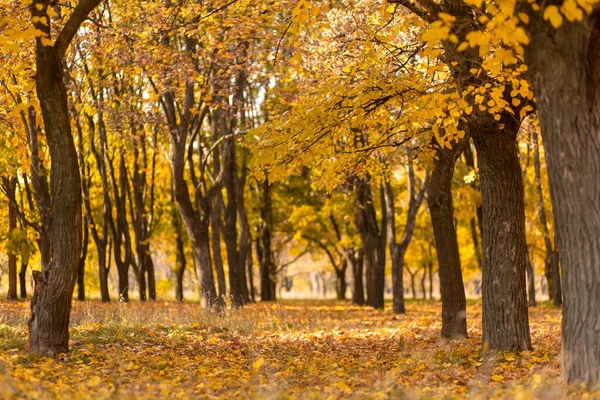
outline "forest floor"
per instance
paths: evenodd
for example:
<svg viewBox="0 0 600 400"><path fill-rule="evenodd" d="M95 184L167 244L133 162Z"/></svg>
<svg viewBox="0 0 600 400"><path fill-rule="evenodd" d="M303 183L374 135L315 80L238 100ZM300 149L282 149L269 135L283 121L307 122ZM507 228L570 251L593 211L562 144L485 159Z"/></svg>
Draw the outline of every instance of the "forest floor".
<svg viewBox="0 0 600 400"><path fill-rule="evenodd" d="M487 398L546 399L600 397L599 393L588 393L581 386L563 385L560 375L560 311L542 307L529 309L533 350L521 353L500 353L482 358L479 303L468 307L469 340L449 341L439 337L441 307L439 303L409 302L407 315L396 316L388 309L381 311L330 301L288 301L275 304L257 304L213 315L194 304L167 302L118 304L102 304L98 302L75 302L72 314L71 352L56 359L37 358L27 355L27 334L28 302L0 302L0 398L75 398L79 399L222 398L326 399L331 398Z"/></svg>

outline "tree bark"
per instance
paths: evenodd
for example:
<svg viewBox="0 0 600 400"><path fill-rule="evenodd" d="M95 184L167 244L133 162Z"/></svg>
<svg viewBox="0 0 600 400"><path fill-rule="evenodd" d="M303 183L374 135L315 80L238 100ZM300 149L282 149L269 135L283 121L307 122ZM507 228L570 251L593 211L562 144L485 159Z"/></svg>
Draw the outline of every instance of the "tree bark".
<svg viewBox="0 0 600 400"><path fill-rule="evenodd" d="M81 301L85 301L85 265L87 257L88 246L89 240L89 229L88 224L86 219L84 218L83 236L82 249L81 255L79 261L78 273L77 278L78 300Z"/></svg>
<svg viewBox="0 0 600 400"><path fill-rule="evenodd" d="M528 307L535 307L536 305L535 279L535 272L530 259L529 255L527 255L526 276L527 274Z"/></svg>
<svg viewBox="0 0 600 400"><path fill-rule="evenodd" d="M452 191L452 182L455 163L467 138L461 144L454 145L451 149L437 147L434 167L428 187L428 203L437 251L439 270L439 275L442 306L442 336L449 338L467 338L466 311L466 300L453 212Z"/></svg>
<svg viewBox="0 0 600 400"><path fill-rule="evenodd" d="M8 232L9 241L8 252L8 287L7 300L17 300L17 255L15 251L13 235L17 227L16 178L8 178L4 177L3 182L4 189L8 202L9 229Z"/></svg>
<svg viewBox="0 0 600 400"><path fill-rule="evenodd" d="M240 227L240 232L238 256L238 270L240 278L240 283L241 299L243 304L249 303L251 299L252 283L251 267L252 257L252 242L244 198L244 191L248 169L245 160L242 165L242 169L241 174L237 181L237 188L236 195L238 196L237 205L238 220Z"/></svg>
<svg viewBox="0 0 600 400"><path fill-rule="evenodd" d="M217 276L218 290L218 296L223 302L227 297L226 280L223 263L221 248L221 235L222 225L220 211L221 207L217 204L212 210L211 219L211 236L212 252L215 270Z"/></svg>
<svg viewBox="0 0 600 400"><path fill-rule="evenodd" d="M260 206L259 211L261 219L259 227L259 236L256 242L257 259L259 263L261 282L261 301L276 301L276 295L275 286L276 280L275 267L271 247L272 204L271 203L270 184L266 176L265 181L260 184L259 195Z"/></svg>
<svg viewBox="0 0 600 400"><path fill-rule="evenodd" d="M496 122L490 116L481 116L476 129L470 128L477 151L479 163L483 214L483 243L482 294L483 339L484 348L508 350L529 350L531 346L529 329L525 275L527 252L525 234L524 192L516 139L520 125L512 115L505 115L504 120ZM501 129L499 123L505 125Z"/></svg>
<svg viewBox="0 0 600 400"><path fill-rule="evenodd" d="M559 29L553 29L539 14L532 15L528 29L531 41L525 54L538 105L540 123L545 151L556 230L556 246L560 253L564 299L562 328L563 364L567 382L584 382L593 387L600 383L600 336L598 332L598 311L600 307L600 211L600 182L598 178L600 171L600 159L598 155L600 143L600 8L596 4L591 14L586 16L583 22L570 23L566 21Z"/></svg>
<svg viewBox="0 0 600 400"><path fill-rule="evenodd" d="M48 264L44 266L41 272L37 271L33 274L35 286L31 306L31 316L28 323L29 333L30 353L51 356L68 351L70 313L73 293L78 271L78 265L81 252L82 211L81 186L78 163L78 158L71 132L68 103L62 68L62 59L70 42L81 24L87 16L98 4L100 0L82 0L78 4L58 36L54 46L45 46L39 36L36 40L36 87L42 113L51 162L50 180L51 208L51 236L52 258ZM49 0L37 0L32 3L30 10L33 17L38 17L33 26L50 38L50 25L47 13Z"/></svg>
<svg viewBox="0 0 600 400"><path fill-rule="evenodd" d="M560 273L558 252L553 245L551 240L543 194L541 172L541 167L538 138L537 132L533 132L532 138L534 149L534 165L537 197L538 203L538 213L546 250L546 263L545 267L549 293L555 307L560 307L562 304L562 295Z"/></svg>
<svg viewBox="0 0 600 400"><path fill-rule="evenodd" d="M370 178L359 178L354 186L357 209L356 223L357 229L361 237L364 257L364 267L366 271L366 283L367 295L366 304L375 308L383 308L384 302L385 262L385 246L386 240L384 235L379 231L373 200L370 182Z"/></svg>
<svg viewBox="0 0 600 400"><path fill-rule="evenodd" d="M28 266L29 258L29 254L21 256L21 267L19 273L19 278L20 296L23 300L27 298L26 273Z"/></svg>
<svg viewBox="0 0 600 400"><path fill-rule="evenodd" d="M352 303L358 305L365 305L364 288L364 284L363 277L364 273L363 260L364 260L362 247L361 249L355 249L349 250L345 254L347 262L350 266L353 278Z"/></svg>

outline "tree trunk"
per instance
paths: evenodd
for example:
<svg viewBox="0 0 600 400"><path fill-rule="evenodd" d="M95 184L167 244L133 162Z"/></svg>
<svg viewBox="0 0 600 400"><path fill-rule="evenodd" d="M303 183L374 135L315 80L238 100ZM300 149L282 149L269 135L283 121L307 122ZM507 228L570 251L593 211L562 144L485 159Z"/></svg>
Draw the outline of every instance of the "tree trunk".
<svg viewBox="0 0 600 400"><path fill-rule="evenodd" d="M427 264L424 264L423 267L423 273L421 279L421 288L423 299L426 300L427 298L426 286L425 283L428 269Z"/></svg>
<svg viewBox="0 0 600 400"><path fill-rule="evenodd" d="M21 257L21 268L19 272L20 295L22 299L26 299L27 297L26 274L26 273L28 266L29 258L29 254L28 254Z"/></svg>
<svg viewBox="0 0 600 400"><path fill-rule="evenodd" d="M275 301L276 297L275 284L276 280L275 271L275 267L271 250L271 218L272 210L270 188L270 184L267 177L261 185L260 202L259 212L261 217L259 229L259 236L256 243L257 247L257 258L259 263L261 282L261 301Z"/></svg>
<svg viewBox="0 0 600 400"><path fill-rule="evenodd" d="M78 299L80 301L85 301L85 265L87 257L88 246L89 242L89 227L86 219L84 218L83 238L82 251L79 261L78 273L77 277Z"/></svg>
<svg viewBox="0 0 600 400"><path fill-rule="evenodd" d="M415 275L416 273L409 272L411 282L411 286L412 296L413 300L416 300L417 297L416 292Z"/></svg>
<svg viewBox="0 0 600 400"><path fill-rule="evenodd" d="M559 264L559 253L555 250L551 252L549 257L550 269L551 272L553 285L552 296L553 303L555 307L561 307L563 303L562 289L562 285L560 269Z"/></svg>
<svg viewBox="0 0 600 400"><path fill-rule="evenodd" d="M14 232L17 227L16 178L3 178L3 184L8 202L9 230L8 233L8 286L7 300L17 300L17 259L16 250L14 244Z"/></svg>
<svg viewBox="0 0 600 400"><path fill-rule="evenodd" d="M533 132L532 137L534 152L535 188L536 187L538 206L538 213L544 239L546 251L546 274L550 296L553 301L555 307L560 307L562 304L562 296L558 253L554 247L550 235L550 231L548 225L546 209L544 204L544 200L541 179L541 164L540 159L538 137L537 132Z"/></svg>
<svg viewBox="0 0 600 400"><path fill-rule="evenodd" d="M480 242L480 234L483 230L482 225L483 215L481 203L476 204L475 213L476 217L470 219L471 234L474 246L476 259L480 270L482 267L483 260ZM475 162L472 149L468 139L462 146L464 150L465 163L470 169L475 170ZM475 191L480 192L479 186L474 180L470 185Z"/></svg>
<svg viewBox="0 0 600 400"><path fill-rule="evenodd" d="M223 142L223 154L224 184L227 195L227 203L223 210L224 220L224 224L222 230L226 248L229 272L229 283L231 302L234 307L240 307L243 303L241 293L240 271L238 268L239 263L238 256L237 229L237 222L238 206L237 206L236 163L235 142L233 137ZM242 267L241 272L245 272Z"/></svg>
<svg viewBox="0 0 600 400"><path fill-rule="evenodd" d="M345 260L341 262L342 264L341 268L335 269L336 277L336 290L337 300L345 300L347 287L346 280L346 274L347 264Z"/></svg>
<svg viewBox="0 0 600 400"><path fill-rule="evenodd" d="M364 265L366 272L366 281L367 295L366 304L375 308L383 308L384 305L385 259L381 256L385 254L385 238L380 235L374 206L370 182L370 178L359 178L355 186L355 194L357 209L356 226L362 240L364 255Z"/></svg>
<svg viewBox="0 0 600 400"><path fill-rule="evenodd" d="M82 212L81 186L77 154L72 136L66 90L63 79L62 59L72 38L83 21L101 0L82 0L78 4L53 46L44 45L40 37L36 38L36 89L43 117L51 164L50 178L51 186L51 237L52 259L43 268L41 272L35 271L33 275L35 287L31 305L31 316L28 323L30 349L31 353L51 356L68 351L69 331L69 323L73 292L77 276L79 259L81 254ZM33 18L38 17L34 26L49 37L51 28L47 14L49 4L48 0L37 0L32 3L30 10Z"/></svg>
<svg viewBox="0 0 600 400"><path fill-rule="evenodd" d="M527 252L525 234L524 191L516 141L519 125L512 116L503 119L503 129L488 116L483 116L477 129L470 128L477 151L479 163L483 213L483 239L482 300L483 338L484 348L506 350L529 350L531 346L529 329L525 275Z"/></svg>
<svg viewBox="0 0 600 400"><path fill-rule="evenodd" d="M600 10L596 4L591 14L585 16L585 21L572 23L566 21L559 29L555 30L537 14L533 16L529 30L531 41L525 54L538 105L538 110L545 151L556 230L556 246L560 253L564 299L562 328L563 364L567 382L584 382L593 387L600 383L600 336L598 332L598 311L600 307L600 240L600 182L598 178L600 171L600 159L598 155L600 143Z"/></svg>
<svg viewBox="0 0 600 400"><path fill-rule="evenodd" d="M218 296L223 301L227 297L226 284L226 280L223 263L221 248L221 233L222 225L220 213L220 207L217 206L213 208L211 215L211 239L213 260L217 277L218 287Z"/></svg>
<svg viewBox="0 0 600 400"><path fill-rule="evenodd" d="M535 272L528 254L527 259L526 271L528 290L528 303L529 307L535 307L536 305L535 279Z"/></svg>
<svg viewBox="0 0 600 400"><path fill-rule="evenodd" d="M364 290L364 284L363 277L364 273L363 266L363 249L350 249L344 252L347 262L351 269L353 280L352 303L358 305L365 305Z"/></svg>
<svg viewBox="0 0 600 400"><path fill-rule="evenodd" d="M252 290L252 277L251 272L252 253L252 244L247 214L245 206L244 195L244 191L247 173L247 167L244 161L242 168L242 172L237 181L237 188L236 195L238 196L237 205L238 220L240 227L240 232L238 258L238 269L240 280L240 285L241 299L243 304L249 303L251 299L250 293Z"/></svg>
<svg viewBox="0 0 600 400"><path fill-rule="evenodd" d="M437 251L442 309L442 336L449 338L467 338L466 312L466 300L453 212L452 191L452 182L455 163L461 151L459 144L450 149L437 148L434 167L428 187L428 203Z"/></svg>
<svg viewBox="0 0 600 400"><path fill-rule="evenodd" d="M181 220L176 210L175 204L173 204L171 212L171 222L175 232L176 244L176 300L180 301L184 301L183 286L183 280L187 261L186 263L184 241Z"/></svg>

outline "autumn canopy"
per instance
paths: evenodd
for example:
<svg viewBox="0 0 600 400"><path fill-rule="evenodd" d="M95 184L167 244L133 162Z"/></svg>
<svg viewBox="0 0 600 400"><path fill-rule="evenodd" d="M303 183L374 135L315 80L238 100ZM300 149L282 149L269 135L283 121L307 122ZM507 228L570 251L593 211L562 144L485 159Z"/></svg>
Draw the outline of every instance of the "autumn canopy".
<svg viewBox="0 0 600 400"><path fill-rule="evenodd" d="M167 0L0 0L0 287L9 295L0 305L0 392L12 396L125 397L338 397L467 396L535 398L594 395L600 387L600 7L596 0L349 0L339 1ZM95 371L93 377L82 374L81 364Z"/></svg>

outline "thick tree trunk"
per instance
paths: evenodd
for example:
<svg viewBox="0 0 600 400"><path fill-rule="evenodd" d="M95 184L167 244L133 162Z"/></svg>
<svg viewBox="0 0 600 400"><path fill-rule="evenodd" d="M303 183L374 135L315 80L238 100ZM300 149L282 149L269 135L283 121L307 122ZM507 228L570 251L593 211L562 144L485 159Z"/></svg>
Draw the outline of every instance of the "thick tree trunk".
<svg viewBox="0 0 600 400"><path fill-rule="evenodd" d="M600 307L600 213L600 182L598 178L600 171L600 72L600 8L596 4L591 14L582 22L571 23L566 21L559 29L555 30L537 14L533 16L529 29L531 43L526 50L526 58L538 105L538 110L545 151L556 230L556 246L560 253L563 275L563 356L564 370L567 382L585 382L592 388L600 383L600 341L598 311Z"/></svg>
<svg viewBox="0 0 600 400"><path fill-rule="evenodd" d="M509 115L503 122L503 129L488 116L481 116L483 120L476 129L470 129L478 153L483 213L483 241L482 296L483 340L484 348L507 350L527 350L531 348L529 328L525 275L527 252L525 232L524 193L516 140L519 124Z"/></svg>
<svg viewBox="0 0 600 400"><path fill-rule="evenodd" d="M438 147L434 167L428 187L428 203L437 251L439 270L439 275L442 304L442 336L449 338L467 338L466 311L466 300L453 212L452 191L452 181L456 159L461 151L459 145L455 145L452 149L442 149Z"/></svg>
<svg viewBox="0 0 600 400"><path fill-rule="evenodd" d="M70 312L81 252L82 214L81 186L77 155L71 131L66 90L63 79L62 59L70 41L83 21L100 0L81 0L60 33L54 46L45 46L39 36L36 41L36 86L43 117L51 164L50 178L51 186L51 237L52 258L48 264L44 265L41 272L36 271L33 275L35 285L33 297L31 301L31 316L29 320L29 349L31 353L51 356L68 351ZM38 0L33 2L30 9L33 17L38 17L35 27L50 37L49 21L46 11L49 5L48 0Z"/></svg>

